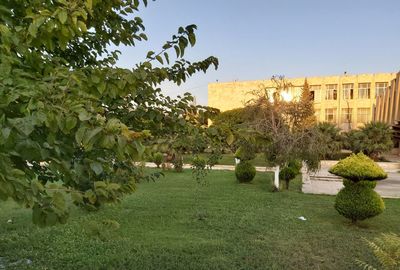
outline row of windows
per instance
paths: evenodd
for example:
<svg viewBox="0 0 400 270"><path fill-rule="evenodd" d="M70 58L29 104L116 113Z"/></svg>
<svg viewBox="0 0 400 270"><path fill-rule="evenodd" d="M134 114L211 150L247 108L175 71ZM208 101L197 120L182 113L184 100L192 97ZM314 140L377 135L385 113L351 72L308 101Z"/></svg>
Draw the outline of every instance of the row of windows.
<svg viewBox="0 0 400 270"><path fill-rule="evenodd" d="M343 108L341 112L341 123L350 123L354 121L352 120L356 120L357 123L366 123L369 121L370 113L370 108L357 108L357 119L353 119L353 109L351 108ZM337 121L337 109L335 108L327 108L329 109L325 109L325 121L327 122L336 123Z"/></svg>
<svg viewBox="0 0 400 270"><path fill-rule="evenodd" d="M358 83L358 99L370 99L371 89L371 83ZM325 100L337 100L338 96L338 84L326 84ZM343 99L354 99L354 83L342 84L343 94ZM388 87L388 82L382 82L380 83L376 83L375 87L376 91L376 95L383 95ZM315 99L317 93L321 92L321 85L311 85L310 88L311 95L313 100Z"/></svg>

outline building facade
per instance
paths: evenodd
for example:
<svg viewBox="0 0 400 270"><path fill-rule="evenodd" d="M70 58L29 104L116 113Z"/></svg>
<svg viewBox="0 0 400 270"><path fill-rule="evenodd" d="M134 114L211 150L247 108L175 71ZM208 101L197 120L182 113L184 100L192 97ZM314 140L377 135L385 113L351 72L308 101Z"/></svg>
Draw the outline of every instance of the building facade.
<svg viewBox="0 0 400 270"><path fill-rule="evenodd" d="M314 106L316 117L319 122L330 122L335 124L343 130L353 129L359 127L375 118L375 109L377 97L382 96L389 92L398 74L394 73L380 73L378 74L366 74L318 77L307 77L307 81L310 86L310 90L314 101ZM272 80L262 80L258 81L240 81L221 83L212 83L208 85L208 105L219 109L223 111L245 106L246 102L255 98L255 91L263 89L272 89L269 91L273 91L277 84ZM306 77L299 78L285 79L292 85L281 94L284 99L299 99Z"/></svg>

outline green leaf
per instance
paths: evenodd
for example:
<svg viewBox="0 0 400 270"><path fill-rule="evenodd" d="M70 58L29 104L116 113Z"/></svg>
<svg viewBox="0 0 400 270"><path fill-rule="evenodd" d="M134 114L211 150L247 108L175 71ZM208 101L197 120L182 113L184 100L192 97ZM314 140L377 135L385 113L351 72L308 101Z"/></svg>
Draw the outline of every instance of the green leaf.
<svg viewBox="0 0 400 270"><path fill-rule="evenodd" d="M15 128L20 132L27 136L31 134L32 133L34 129L34 125L33 120L31 117L26 117L22 118L8 119L8 120L13 127Z"/></svg>
<svg viewBox="0 0 400 270"><path fill-rule="evenodd" d="M33 37L36 37L37 33L37 28L32 22L28 28L28 30L29 34Z"/></svg>
<svg viewBox="0 0 400 270"><path fill-rule="evenodd" d="M157 55L156 58L159 63L163 64L163 60L161 56L159 55Z"/></svg>
<svg viewBox="0 0 400 270"><path fill-rule="evenodd" d="M79 20L77 23L77 25L81 30L83 32L87 32L87 27L85 22Z"/></svg>
<svg viewBox="0 0 400 270"><path fill-rule="evenodd" d="M154 51L149 51L147 54L146 58L151 59L153 57L154 53Z"/></svg>
<svg viewBox="0 0 400 270"><path fill-rule="evenodd" d="M102 127L98 127L94 129L93 129L88 132L87 131L83 140L84 145L85 145L89 144L90 140L92 140L96 135L100 133L103 129Z"/></svg>
<svg viewBox="0 0 400 270"><path fill-rule="evenodd" d="M76 126L77 122L77 118L73 116L68 116L65 121L66 121L65 126L68 131L72 130Z"/></svg>
<svg viewBox="0 0 400 270"><path fill-rule="evenodd" d="M61 23L64 24L66 23L68 14L67 15L67 11L63 9L64 10L61 10L58 14L58 18Z"/></svg>
<svg viewBox="0 0 400 270"><path fill-rule="evenodd" d="M96 175L100 175L103 171L103 168L101 163L97 162L94 162L90 163L90 168L94 171Z"/></svg>
<svg viewBox="0 0 400 270"><path fill-rule="evenodd" d="M71 195L71 199L72 199L74 203L79 204L83 203L83 197L81 193L76 191L77 192L72 192Z"/></svg>
<svg viewBox="0 0 400 270"><path fill-rule="evenodd" d="M87 128L85 127L80 127L76 133L75 134L75 138L76 142L80 145L83 141L83 139L85 135Z"/></svg>
<svg viewBox="0 0 400 270"><path fill-rule="evenodd" d="M194 46L196 42L196 37L194 33L190 33L188 36L189 41L192 47L193 46Z"/></svg>
<svg viewBox="0 0 400 270"><path fill-rule="evenodd" d="M91 119L91 115L86 111L84 110L80 112L78 116L80 121L86 121L90 119Z"/></svg>
<svg viewBox="0 0 400 270"><path fill-rule="evenodd" d="M176 57L180 57L181 52L179 46L175 45L174 48L176 53Z"/></svg>
<svg viewBox="0 0 400 270"><path fill-rule="evenodd" d="M228 145L232 145L232 144L234 141L234 135L231 133L230 133L227 138L226 141Z"/></svg>
<svg viewBox="0 0 400 270"><path fill-rule="evenodd" d="M87 198L90 203L93 204L95 203L97 199L96 194L92 191L94 190L87 190L85 193L85 198Z"/></svg>
<svg viewBox="0 0 400 270"><path fill-rule="evenodd" d="M52 201L54 206L58 209L62 211L64 211L66 207L66 204L65 199L62 193L57 191L58 192L54 192L53 196L53 200Z"/></svg>
<svg viewBox="0 0 400 270"><path fill-rule="evenodd" d="M170 63L169 58L169 57L168 53L164 52L164 56L167 63L168 65Z"/></svg>

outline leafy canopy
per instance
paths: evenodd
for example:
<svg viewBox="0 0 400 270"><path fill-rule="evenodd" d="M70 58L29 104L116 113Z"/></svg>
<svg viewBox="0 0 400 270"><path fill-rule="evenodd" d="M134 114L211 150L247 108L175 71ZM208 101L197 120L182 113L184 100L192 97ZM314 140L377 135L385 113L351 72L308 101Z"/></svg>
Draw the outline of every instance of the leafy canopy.
<svg viewBox="0 0 400 270"><path fill-rule="evenodd" d="M120 1L72 0L41 1L37 0L8 0L0 2L0 199L10 198L33 209L33 222L41 226L66 222L68 215L67 195L76 204L95 210L105 203L119 201L122 196L135 191L135 183L143 177L132 164L132 160L139 160L145 151L144 141L149 139L163 122L165 129L172 130L175 126L171 122L184 126L199 115L198 111L207 112L207 108L189 107L190 96L175 100L163 96L157 86L166 79L179 85L199 70L205 72L211 65L218 66L218 59L211 57L199 62L190 62L183 59L186 48L195 44L195 25L179 28L178 33L157 52L150 51L143 62L137 63L133 69L123 69L115 66L119 52L110 50L111 45L133 46L138 42L146 40L142 18L135 16L141 5L147 6L147 1L131 0ZM186 118L188 111L195 112L196 117ZM175 60L170 59L170 50L177 56ZM175 109L177 102L181 106Z"/></svg>

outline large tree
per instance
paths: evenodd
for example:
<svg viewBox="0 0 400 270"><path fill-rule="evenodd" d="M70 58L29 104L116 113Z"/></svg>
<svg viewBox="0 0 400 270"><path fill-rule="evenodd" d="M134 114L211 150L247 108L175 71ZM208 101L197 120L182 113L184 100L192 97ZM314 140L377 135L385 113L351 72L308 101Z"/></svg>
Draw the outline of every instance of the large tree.
<svg viewBox="0 0 400 270"><path fill-rule="evenodd" d="M65 222L68 216L67 195L71 195L73 203L95 209L105 203L118 201L123 195L133 192L139 177L131 161L139 159L145 149L142 142L151 136L151 131L162 130L177 119L183 119L177 123L183 125L197 117L188 117L188 107L196 111L196 115L209 109L193 106L184 106L190 98L184 97L181 108L176 108L176 102L162 95L158 86L164 79L179 84L198 71L206 71L211 65L218 66L218 60L213 57L193 63L183 59L186 47L195 45L195 25L179 28L177 33L156 52L151 51L132 70L115 67L119 52L110 50L111 45L133 46L138 42L147 40L142 19L135 17L140 5L147 5L147 1L131 0L122 1L72 0L41 1L37 0L4 0L0 5L0 199L10 198L33 209L33 222L42 226ZM170 62L170 49L176 54L176 60Z"/></svg>
<svg viewBox="0 0 400 270"><path fill-rule="evenodd" d="M313 124L315 120L313 113L312 104L307 93L307 87L303 87L303 94L300 100L286 101L282 99L281 93L289 89L292 85L283 77L274 77L275 85L274 89L266 88L259 89L257 98L253 99L250 104L255 113L254 120L249 123L250 129L254 131L260 142L260 146L265 154L270 165L285 167L291 162L298 160L305 162L310 170L314 170L318 169L320 160L323 156L325 150L318 145L322 142L321 135Z"/></svg>

